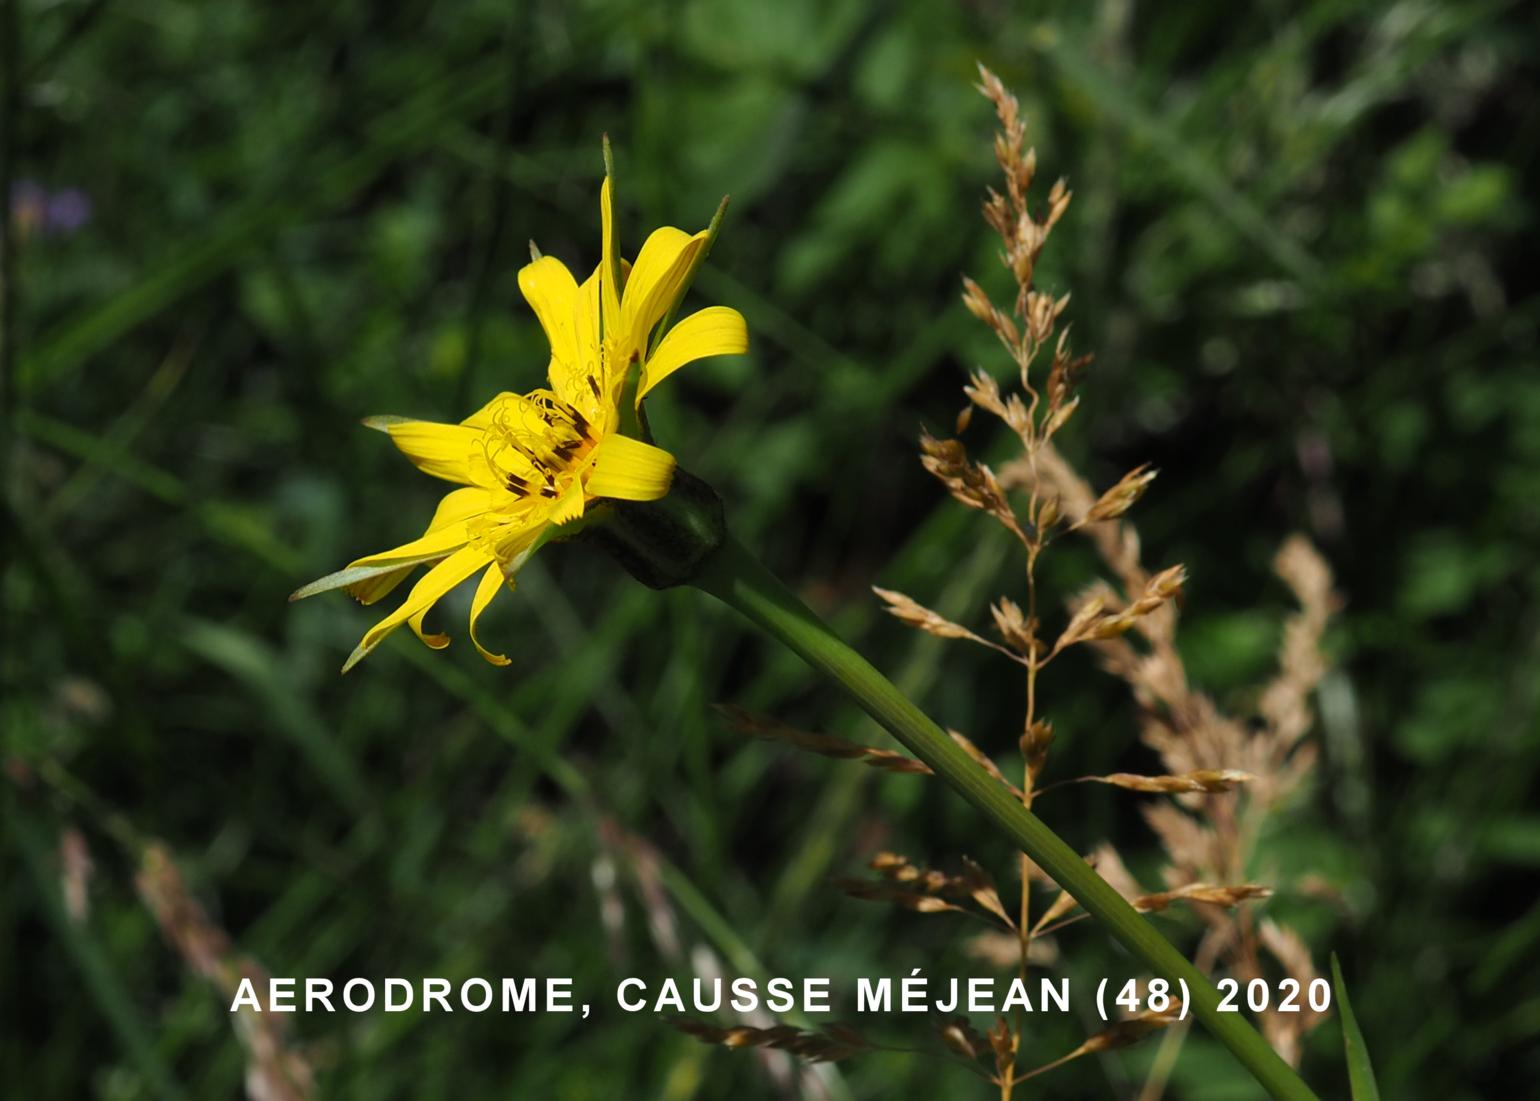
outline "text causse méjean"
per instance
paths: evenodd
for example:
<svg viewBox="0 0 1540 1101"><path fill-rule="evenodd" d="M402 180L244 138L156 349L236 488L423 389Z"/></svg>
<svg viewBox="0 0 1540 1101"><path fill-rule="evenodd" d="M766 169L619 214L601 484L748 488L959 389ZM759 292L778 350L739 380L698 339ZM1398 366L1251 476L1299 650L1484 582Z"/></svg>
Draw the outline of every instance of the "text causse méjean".
<svg viewBox="0 0 1540 1101"><path fill-rule="evenodd" d="M382 979L353 978L339 984L324 978L270 978L263 990L250 977L242 979L230 1006L231 1012L405 1012L417 1008L424 1012L578 1013L586 1019L591 1005L576 1000L570 978L469 978L457 983L445 978ZM1070 1012L1070 980L1042 978L1031 984L1018 977L1005 981L987 977L930 979L917 971L906 976L856 979L854 988L857 1013L951 1013ZM772 978L761 982L745 977L649 981L631 976L619 982L613 990L615 1005L624 1012L715 1012L830 1013L834 1010L831 978Z"/></svg>

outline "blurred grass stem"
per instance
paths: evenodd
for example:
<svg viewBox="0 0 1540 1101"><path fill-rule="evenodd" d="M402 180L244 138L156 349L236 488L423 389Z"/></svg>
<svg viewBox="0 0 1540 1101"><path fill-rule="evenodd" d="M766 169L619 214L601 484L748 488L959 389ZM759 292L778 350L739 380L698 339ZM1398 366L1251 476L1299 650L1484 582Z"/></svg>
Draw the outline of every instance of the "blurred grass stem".
<svg viewBox="0 0 1540 1101"><path fill-rule="evenodd" d="M719 549L705 559L691 583L730 606L844 688L866 712L987 817L1156 975L1186 983L1192 1011L1277 1101L1317 1101L1316 1096L1241 1014L1219 1012L1219 995L1207 978L1085 863L1083 859L974 760L868 662L846 644L729 533Z"/></svg>

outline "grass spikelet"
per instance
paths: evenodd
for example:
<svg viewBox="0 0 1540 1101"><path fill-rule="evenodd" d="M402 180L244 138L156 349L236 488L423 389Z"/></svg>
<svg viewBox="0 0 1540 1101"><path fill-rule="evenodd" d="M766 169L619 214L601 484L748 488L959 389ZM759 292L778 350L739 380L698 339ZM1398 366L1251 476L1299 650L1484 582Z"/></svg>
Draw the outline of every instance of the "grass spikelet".
<svg viewBox="0 0 1540 1101"><path fill-rule="evenodd" d="M1053 727L1050 721L1043 719L1031 719L1018 742L1018 747L1025 761L1025 771L1028 790L1034 792L1037 788L1037 780L1046 764L1053 740Z"/></svg>
<svg viewBox="0 0 1540 1101"><path fill-rule="evenodd" d="M1017 655L995 643L929 609L904 593L873 586L873 592L886 603L888 612L908 626L939 638L967 640L997 651L1015 659Z"/></svg>
<svg viewBox="0 0 1540 1101"><path fill-rule="evenodd" d="M1014 926L991 876L981 865L967 857L963 857L964 873L958 876L915 864L897 853L881 852L873 858L868 866L882 878L875 880L844 878L834 881L837 887L852 897L869 901L886 902L919 912L930 913L949 911L973 912L951 900L969 900L1009 930Z"/></svg>
<svg viewBox="0 0 1540 1101"><path fill-rule="evenodd" d="M926 432L921 437L922 465L947 488L953 497L966 506L987 513L1024 543L1029 541L1002 487L988 466L972 462L960 441L954 439L940 440Z"/></svg>
<svg viewBox="0 0 1540 1101"><path fill-rule="evenodd" d="M1016 1079L1014 1068L1020 1044L1020 1032L1012 1027L1004 1016L999 1016L987 1036L995 1063L995 1076L994 1081L1002 1086L1002 1092L1008 1093L1010 1086Z"/></svg>
<svg viewBox="0 0 1540 1101"><path fill-rule="evenodd" d="M988 1040L979 1033L965 1017L956 1017L936 1025L937 1034L947 1048L957 1054L970 1059L979 1058L988 1048Z"/></svg>
<svg viewBox="0 0 1540 1101"><path fill-rule="evenodd" d="M1065 891L1061 891L1054 901L1039 916L1032 930L1034 936L1043 935L1069 914L1078 908L1078 902Z"/></svg>
<svg viewBox="0 0 1540 1101"><path fill-rule="evenodd" d="M1252 774L1236 769L1198 770L1181 775L1147 776L1124 773L1082 777L1076 782L1096 782L1138 792L1168 794L1191 793L1214 793L1228 791L1256 779Z"/></svg>
<svg viewBox="0 0 1540 1101"><path fill-rule="evenodd" d="M961 878L969 895L978 906L999 918L1007 927L1014 928L1012 920L1006 911L1000 895L991 876L982 866L970 858L964 856L965 874Z"/></svg>
<svg viewBox="0 0 1540 1101"><path fill-rule="evenodd" d="M1227 908L1236 906L1243 902L1270 897L1273 892L1269 887L1253 884L1223 886L1201 883L1195 883L1164 892L1158 892L1140 896L1132 901L1133 907L1141 912L1162 912L1178 901L1209 904Z"/></svg>
<svg viewBox="0 0 1540 1101"><path fill-rule="evenodd" d="M1157 475L1157 471L1141 465L1124 475L1121 480L1102 494L1077 524L1077 526L1114 519L1123 515L1139 500Z"/></svg>

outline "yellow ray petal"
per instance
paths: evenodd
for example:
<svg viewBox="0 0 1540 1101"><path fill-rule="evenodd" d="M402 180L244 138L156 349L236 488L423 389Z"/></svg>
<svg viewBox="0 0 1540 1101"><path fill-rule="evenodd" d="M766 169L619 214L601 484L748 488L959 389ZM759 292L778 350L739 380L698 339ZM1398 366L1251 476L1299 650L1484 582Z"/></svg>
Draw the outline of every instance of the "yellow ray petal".
<svg viewBox="0 0 1540 1101"><path fill-rule="evenodd" d="M547 370L552 392L580 412L592 422L598 418L602 407L603 379L600 338L599 269L597 268L574 292L569 312L570 324L573 333L574 351L571 361L561 363L553 353Z"/></svg>
<svg viewBox="0 0 1540 1101"><path fill-rule="evenodd" d="M444 633L438 633L430 634L425 631L424 624L425 617L432 608L424 608L408 619L408 625L421 642L432 649L439 650L446 648L450 642L449 636Z"/></svg>
<svg viewBox="0 0 1540 1101"><path fill-rule="evenodd" d="M728 307L715 306L703 309L676 323L666 334L653 355L644 366L636 400L640 402L653 387L685 364L710 356L742 353L748 350L748 336L746 324L741 314Z"/></svg>
<svg viewBox="0 0 1540 1101"><path fill-rule="evenodd" d="M521 291L538 318L549 342L554 362L565 364L569 371L578 361L578 348L574 326L574 305L578 296L578 285L571 273L560 261L550 256L543 256L519 270L518 280ZM557 387L554 375L551 382Z"/></svg>
<svg viewBox="0 0 1540 1101"><path fill-rule="evenodd" d="M452 524L462 522L491 509L492 503L488 490L478 486L469 486L450 491L439 502L426 531L435 532Z"/></svg>
<svg viewBox="0 0 1540 1101"><path fill-rule="evenodd" d="M345 586L346 591L361 604L367 606L375 603L394 590L420 563L412 563L369 576Z"/></svg>
<svg viewBox="0 0 1540 1101"><path fill-rule="evenodd" d="M480 617L495 597L506 586L510 591L515 586L512 578L505 578L502 567L494 561L487 568L478 585L473 598L469 619L469 633L473 644L484 659L493 664L501 666L510 664L510 660L504 655L490 652L480 643L477 633L477 624Z"/></svg>
<svg viewBox="0 0 1540 1101"><path fill-rule="evenodd" d="M440 501L428 526L427 534L434 534L445 529L468 532L467 521L488 511L491 504L488 491L480 487L465 487L448 492ZM365 606L374 603L394 589L416 565L412 565L394 574L382 575L348 589ZM413 622L413 629L424 642L434 648L441 648L448 645L448 636L442 635L428 637L422 633L421 614Z"/></svg>
<svg viewBox="0 0 1540 1101"><path fill-rule="evenodd" d="M597 362L597 353L601 336L600 319L600 287L602 267L601 262L581 284L575 308L574 328L578 337L585 364Z"/></svg>
<svg viewBox="0 0 1540 1101"><path fill-rule="evenodd" d="M587 477L587 491L591 496L640 501L653 500L663 497L670 487L676 463L672 455L660 448L626 436L610 435L600 442L591 456L592 468Z"/></svg>
<svg viewBox="0 0 1540 1101"><path fill-rule="evenodd" d="M691 236L674 227L663 227L654 231L643 245L627 282L622 310L622 327L627 351L643 355L650 331L683 293L685 281L696 256L707 240L708 230Z"/></svg>
<svg viewBox="0 0 1540 1101"><path fill-rule="evenodd" d="M395 445L423 472L448 481L471 485L469 460L480 451L481 432L474 427L413 420L388 424L387 430Z"/></svg>
<svg viewBox="0 0 1540 1101"><path fill-rule="evenodd" d="M607 404L607 395L610 382L603 353L601 310L601 263L581 285L575 309L575 329L580 346L582 376L576 382L587 393L583 404L573 403L592 420Z"/></svg>
<svg viewBox="0 0 1540 1101"><path fill-rule="evenodd" d="M346 673L393 631L409 620L415 620L414 626L421 638L421 615L452 589L491 561L486 551L467 545L439 563L416 583L403 604L368 631L342 668Z"/></svg>
<svg viewBox="0 0 1540 1101"><path fill-rule="evenodd" d="M405 565L419 563L427 559L450 554L467 544L468 536L465 521L459 520L431 530L417 539L387 551L366 556L349 563L346 569L387 565Z"/></svg>

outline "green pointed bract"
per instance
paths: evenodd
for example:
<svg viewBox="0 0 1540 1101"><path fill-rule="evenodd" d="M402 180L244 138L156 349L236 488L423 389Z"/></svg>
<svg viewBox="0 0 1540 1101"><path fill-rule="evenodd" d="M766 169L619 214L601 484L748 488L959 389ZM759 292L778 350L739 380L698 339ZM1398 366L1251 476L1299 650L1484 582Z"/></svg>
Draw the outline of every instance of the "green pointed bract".
<svg viewBox="0 0 1540 1101"><path fill-rule="evenodd" d="M380 414L363 418L360 423L367 427L377 431L388 433L390 428L395 425L412 422L413 418L398 415Z"/></svg>
<svg viewBox="0 0 1540 1101"><path fill-rule="evenodd" d="M444 552L435 552L430 554L405 557L374 565L349 567L324 576L294 591L288 599L292 602L366 581L419 564L443 558Z"/></svg>

